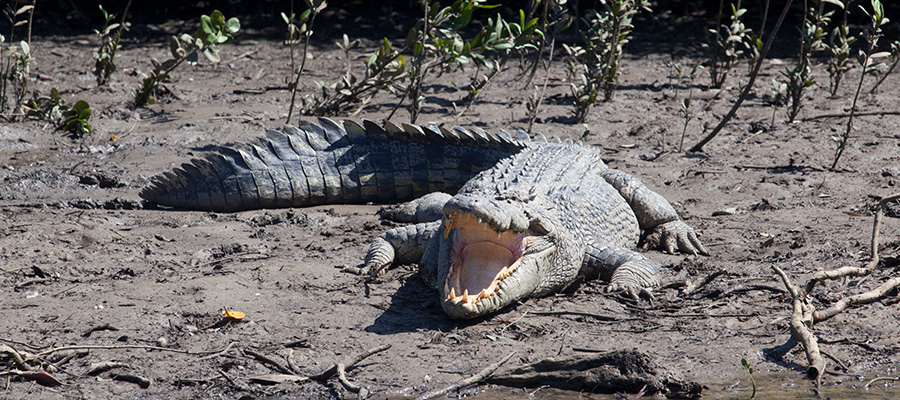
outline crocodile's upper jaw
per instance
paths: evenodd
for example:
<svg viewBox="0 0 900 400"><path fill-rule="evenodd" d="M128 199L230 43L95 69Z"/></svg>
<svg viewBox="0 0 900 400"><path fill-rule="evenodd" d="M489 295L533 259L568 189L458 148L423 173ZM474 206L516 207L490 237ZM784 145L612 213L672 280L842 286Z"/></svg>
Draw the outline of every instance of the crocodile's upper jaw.
<svg viewBox="0 0 900 400"><path fill-rule="evenodd" d="M452 212L444 218L444 235L441 250L448 265L442 265L438 274L438 288L443 309L453 318L472 318L497 311L514 302L532 295L541 282L541 270L539 266L549 262L555 249L553 242L541 227L533 226L521 231L514 229L496 230L490 222L471 212Z"/></svg>

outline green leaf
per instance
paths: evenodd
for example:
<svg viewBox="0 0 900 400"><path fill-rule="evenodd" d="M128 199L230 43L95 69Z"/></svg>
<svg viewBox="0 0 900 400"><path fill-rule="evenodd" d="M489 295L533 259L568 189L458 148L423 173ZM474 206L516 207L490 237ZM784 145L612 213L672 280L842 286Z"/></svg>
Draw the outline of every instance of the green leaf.
<svg viewBox="0 0 900 400"><path fill-rule="evenodd" d="M238 19L233 17L232 16L225 24L225 28L228 33L229 34L233 34L239 31L240 27L240 23Z"/></svg>
<svg viewBox="0 0 900 400"><path fill-rule="evenodd" d="M216 49L211 46L209 47L204 49L202 53L208 60L214 63L219 63L221 60Z"/></svg>

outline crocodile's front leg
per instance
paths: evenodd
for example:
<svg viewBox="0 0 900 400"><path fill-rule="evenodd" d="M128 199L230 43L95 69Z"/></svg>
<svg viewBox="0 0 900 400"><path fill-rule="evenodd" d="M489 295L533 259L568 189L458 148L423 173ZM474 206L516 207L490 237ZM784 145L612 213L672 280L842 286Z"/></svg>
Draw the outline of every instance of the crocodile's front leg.
<svg viewBox="0 0 900 400"><path fill-rule="evenodd" d="M642 182L627 173L613 169L608 169L601 174L605 180L617 189L630 206L635 214L642 231L649 232L645 239L645 243L649 246L673 253L677 250L684 253L708 255L708 252L693 229L682 221L670 203L662 196L646 187Z"/></svg>
<svg viewBox="0 0 900 400"><path fill-rule="evenodd" d="M389 230L382 235L374 239L370 245L362 268L345 268L344 271L360 275L369 275L368 281L382 274L386 268L394 264L412 264L420 261L431 238L440 228L441 221L422 223L405 226Z"/></svg>
<svg viewBox="0 0 900 400"><path fill-rule="evenodd" d="M434 233L440 227L443 206L452 196L442 192L433 192L411 201L405 203L384 207L379 212L382 217L397 222L406 222L415 224L393 229L374 239L370 245L362 268L348 267L343 271L361 275L368 275L371 280L383 273L389 266L396 264L407 264L418 263L425 251L426 246Z"/></svg>
<svg viewBox="0 0 900 400"><path fill-rule="evenodd" d="M600 278L609 282L608 291L626 291L630 296L635 297L641 292L646 292L660 285L659 266L639 253L625 248L600 244L588 245L579 275L589 280Z"/></svg>

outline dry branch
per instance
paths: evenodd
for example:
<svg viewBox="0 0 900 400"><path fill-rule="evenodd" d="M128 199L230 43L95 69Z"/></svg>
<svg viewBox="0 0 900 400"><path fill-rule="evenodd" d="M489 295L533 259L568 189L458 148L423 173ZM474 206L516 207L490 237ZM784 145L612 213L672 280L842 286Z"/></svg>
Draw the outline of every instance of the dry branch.
<svg viewBox="0 0 900 400"><path fill-rule="evenodd" d="M368 393L366 389L349 381L346 376L346 370L354 366L365 359L373 355L391 348L391 344L385 344L368 350L356 356L347 363L338 362L331 367L318 374L306 377L295 373L297 369L293 362L291 354L287 357L289 368L282 365L278 362L267 356L248 350L243 351L247 354L252 356L261 362L272 365L282 373L278 374L268 374L252 376L248 378L251 381L264 384L275 384L287 382L305 383L311 380L323 381L331 378L337 375L339 380L344 387L351 392L359 394L359 397L366 397Z"/></svg>
<svg viewBox="0 0 900 400"><path fill-rule="evenodd" d="M818 282L849 277L859 277L871 275L877 267L880 261L878 250L880 225L884 207L889 202L900 199L900 193L882 198L878 203L874 217L871 244L871 260L863 267L853 267L847 266L831 270L816 272L802 288L793 284L785 272L775 264L771 268L779 275L792 298L793 309L790 324L793 337L803 345L809 364L807 371L808 375L817 380L825 370L825 361L818 347L817 341L812 332L814 323L826 320L842 312L852 306L868 304L880 300L888 293L900 286L900 277L895 277L888 280L875 289L859 294L844 297L826 309L821 311L816 310L809 300L808 296L815 287Z"/></svg>

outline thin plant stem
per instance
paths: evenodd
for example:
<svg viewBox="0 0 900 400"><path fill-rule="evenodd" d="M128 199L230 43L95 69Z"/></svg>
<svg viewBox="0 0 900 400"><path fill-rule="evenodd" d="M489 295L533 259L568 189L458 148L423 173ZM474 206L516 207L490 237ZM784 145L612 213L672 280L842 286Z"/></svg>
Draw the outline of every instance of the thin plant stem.
<svg viewBox="0 0 900 400"><path fill-rule="evenodd" d="M867 72L867 63L864 63L852 103L849 115L844 134L843 134L835 155L833 162L829 169L834 171L845 148L853 127L853 121L857 107L856 106L864 78Z"/></svg>
<svg viewBox="0 0 900 400"><path fill-rule="evenodd" d="M536 102L529 118L529 122L527 131L529 134L532 132L533 126L537 116L537 113L543 101L549 81L549 71L551 66L555 44L555 37L552 37L550 44L550 52L545 69L545 78L540 90L537 102Z"/></svg>
<svg viewBox="0 0 900 400"><path fill-rule="evenodd" d="M311 13L305 36L301 57L300 65L296 73L291 92L291 102L289 108L289 113L285 123L290 122L295 104L297 88L301 76L305 67L306 57L314 23L314 21L319 11L314 9Z"/></svg>

